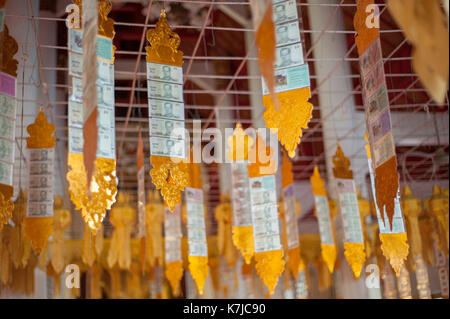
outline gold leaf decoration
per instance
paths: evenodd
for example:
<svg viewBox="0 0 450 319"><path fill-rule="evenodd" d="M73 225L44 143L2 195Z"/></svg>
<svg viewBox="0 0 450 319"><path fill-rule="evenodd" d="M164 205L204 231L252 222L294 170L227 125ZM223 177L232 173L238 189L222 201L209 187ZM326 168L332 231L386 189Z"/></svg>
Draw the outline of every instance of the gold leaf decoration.
<svg viewBox="0 0 450 319"><path fill-rule="evenodd" d="M279 141L285 148L288 153L289 157L293 158L297 147L301 140L303 133L302 129L307 129L312 116L313 105L307 101L311 98L311 92L309 87L278 93L276 94L281 108L277 109L270 95L263 96L263 105L267 108L263 115L267 127L271 129L272 133L277 132Z"/></svg>
<svg viewBox="0 0 450 319"><path fill-rule="evenodd" d="M336 178L349 179L353 179L353 173L351 169L350 171L350 164L351 166L350 160L346 157L345 156L342 150L340 145L338 143L337 148L337 150L335 154L332 159L334 165L333 170L334 175Z"/></svg>
<svg viewBox="0 0 450 319"><path fill-rule="evenodd" d="M365 249L364 243L358 244L360 243L349 243L345 242L344 245L344 254L346 258L352 269L355 278L359 278L361 273L362 267L364 264L366 257L364 249Z"/></svg>

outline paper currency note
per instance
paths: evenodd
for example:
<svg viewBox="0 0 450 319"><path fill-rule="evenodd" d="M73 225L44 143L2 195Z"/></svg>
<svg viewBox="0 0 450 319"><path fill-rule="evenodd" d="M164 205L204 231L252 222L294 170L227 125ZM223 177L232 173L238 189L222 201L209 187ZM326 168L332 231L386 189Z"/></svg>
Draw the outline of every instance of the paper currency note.
<svg viewBox="0 0 450 319"><path fill-rule="evenodd" d="M300 34L299 29L299 25L297 21L277 26L276 27L275 31L276 37L276 45L278 46L282 46L291 44L299 42L301 42Z"/></svg>
<svg viewBox="0 0 450 319"><path fill-rule="evenodd" d="M8 95L12 97L15 97L16 87L16 78L8 74L0 72L0 94L3 94Z"/></svg>
<svg viewBox="0 0 450 319"><path fill-rule="evenodd" d="M274 190L268 190L255 193L252 196L252 205L263 205L272 203L276 203L277 199L277 197L276 190L272 189Z"/></svg>
<svg viewBox="0 0 450 319"><path fill-rule="evenodd" d="M206 257L208 256L207 251L207 247L206 242L195 242L189 241L189 255L191 256L195 256Z"/></svg>
<svg viewBox="0 0 450 319"><path fill-rule="evenodd" d="M42 188L37 188L30 192L29 198L29 202L48 202L53 200L53 188L46 188L48 189Z"/></svg>
<svg viewBox="0 0 450 319"><path fill-rule="evenodd" d="M81 154L83 153L82 149L83 149L84 140L83 137L83 132L82 128L69 127L69 153L77 154Z"/></svg>
<svg viewBox="0 0 450 319"><path fill-rule="evenodd" d="M83 55L81 54L69 51L69 62L68 60L69 68L69 75L72 76L82 77L82 65Z"/></svg>
<svg viewBox="0 0 450 319"><path fill-rule="evenodd" d="M150 136L156 136L165 137L173 139L179 138L180 132L184 132L184 121L177 121L155 118L150 118Z"/></svg>
<svg viewBox="0 0 450 319"><path fill-rule="evenodd" d="M289 0L288 2L284 2L279 4L274 4L273 7L273 20L275 24L278 24L298 19L298 17L296 5L296 1L294 0Z"/></svg>
<svg viewBox="0 0 450 319"><path fill-rule="evenodd" d="M353 180L345 179L336 179L337 188L338 194L338 201L343 223L345 242L354 243L362 243L364 242L362 233L362 229L357 198L357 197Z"/></svg>
<svg viewBox="0 0 450 319"><path fill-rule="evenodd" d="M306 87L310 87L310 78L308 65L304 64L296 67L275 71L275 92L278 93ZM262 81L263 91L263 95L267 95L270 93L264 79Z"/></svg>
<svg viewBox="0 0 450 319"><path fill-rule="evenodd" d="M149 98L150 117L157 117L170 119L177 120L183 120L183 122L185 118L184 111L184 104L170 101L166 101L150 99Z"/></svg>
<svg viewBox="0 0 450 319"><path fill-rule="evenodd" d="M374 41L372 45L360 56L360 60L361 76L366 77L369 72L374 68L377 63L381 61L382 57L382 54L380 41L379 39L375 41Z"/></svg>
<svg viewBox="0 0 450 319"><path fill-rule="evenodd" d="M53 175L51 174L49 175L33 175L29 177L29 184L28 184L30 189L31 189L52 188L54 184L53 179Z"/></svg>
<svg viewBox="0 0 450 319"><path fill-rule="evenodd" d="M383 164L388 160L394 156L395 156L395 146L393 138L392 132L391 132L372 145L372 156L374 161L375 167L376 168Z"/></svg>
<svg viewBox="0 0 450 319"><path fill-rule="evenodd" d="M276 48L276 60L274 66L275 70L296 66L304 64L303 52L302 43L296 43L287 46Z"/></svg>
<svg viewBox="0 0 450 319"><path fill-rule="evenodd" d="M375 65L372 69L370 73L364 78L362 80L364 91L363 90L365 99L370 99L375 92L380 88L380 86L386 83L385 80L384 65L381 60L380 62Z"/></svg>
<svg viewBox="0 0 450 319"><path fill-rule="evenodd" d="M32 202L28 200L27 211L27 217L52 217L53 215L53 201L45 202Z"/></svg>
<svg viewBox="0 0 450 319"><path fill-rule="evenodd" d="M83 126L83 107L82 103L79 103L75 101L69 99L69 105L68 112L69 114L68 119L69 127L73 127L82 128Z"/></svg>
<svg viewBox="0 0 450 319"><path fill-rule="evenodd" d="M113 86L114 86L114 64L101 60L97 60L97 69L98 67L97 74L98 79L97 81L98 83L107 84Z"/></svg>
<svg viewBox="0 0 450 319"><path fill-rule="evenodd" d="M191 241L198 242L202 242L206 243L206 238L205 229L203 228L197 228L189 227L188 230L188 240Z"/></svg>
<svg viewBox="0 0 450 319"><path fill-rule="evenodd" d="M154 98L166 100L171 100L183 103L183 92L182 85L154 81L149 79L148 84L148 98Z"/></svg>
<svg viewBox="0 0 450 319"><path fill-rule="evenodd" d="M13 164L3 163L5 162L0 161L0 184L3 184L12 186L13 184L12 176L13 172Z"/></svg>
<svg viewBox="0 0 450 319"><path fill-rule="evenodd" d="M14 162L14 150L15 144L13 141L2 139L0 139L0 160L9 163L13 164Z"/></svg>
<svg viewBox="0 0 450 319"><path fill-rule="evenodd" d="M98 132L98 136L97 157L98 157L110 159L115 159L115 136L111 129L108 129L104 130L99 128Z"/></svg>
<svg viewBox="0 0 450 319"><path fill-rule="evenodd" d="M15 131L15 120L0 115L0 138L6 139L12 141L14 141Z"/></svg>
<svg viewBox="0 0 450 319"><path fill-rule="evenodd" d="M276 219L255 219L254 222L253 226L254 232L254 236L263 236L274 235L279 234L278 224L278 220Z"/></svg>
<svg viewBox="0 0 450 319"><path fill-rule="evenodd" d="M16 101L14 97L4 94L0 93L0 115L2 115L11 119L15 119L16 117Z"/></svg>
<svg viewBox="0 0 450 319"><path fill-rule="evenodd" d="M316 213L318 221L321 241L322 244L326 244L333 245L334 243L329 209L329 205L328 200L326 196L315 195L314 197L315 203Z"/></svg>
<svg viewBox="0 0 450 319"><path fill-rule="evenodd" d="M154 156L160 156L178 158L185 158L185 144L184 140L177 140L164 138L154 137L150 137L151 155Z"/></svg>
<svg viewBox="0 0 450 319"><path fill-rule="evenodd" d="M389 108L386 108L379 116L370 123L369 128L369 134L370 134L372 138L372 142L378 142L379 140L390 132L391 132L391 123L390 112Z"/></svg>
<svg viewBox="0 0 450 319"><path fill-rule="evenodd" d="M113 44L112 39L105 37L101 36L97 36L97 58L102 60L106 62L112 63L113 61Z"/></svg>
<svg viewBox="0 0 450 319"><path fill-rule="evenodd" d="M374 118L383 110L388 107L389 107L389 99L387 91L386 84L383 84L370 98L366 100L365 105L367 109L366 116L369 122L370 121Z"/></svg>
<svg viewBox="0 0 450 319"><path fill-rule="evenodd" d="M161 64L148 62L147 65L147 80L156 80L181 84L183 84L182 71L182 67Z"/></svg>
<svg viewBox="0 0 450 319"><path fill-rule="evenodd" d="M278 217L278 209L276 205L266 205L268 206L263 206L253 207L253 221L260 219L266 220L277 219Z"/></svg>
<svg viewBox="0 0 450 319"><path fill-rule="evenodd" d="M258 253L267 251L280 250L281 248L280 236L278 235L272 235L274 236L257 237L256 236L254 240L255 248L255 253Z"/></svg>
<svg viewBox="0 0 450 319"><path fill-rule="evenodd" d="M166 263L168 263L176 261L180 261L182 260L181 253L181 241L180 239L177 239L173 240L166 240L165 243L165 259Z"/></svg>

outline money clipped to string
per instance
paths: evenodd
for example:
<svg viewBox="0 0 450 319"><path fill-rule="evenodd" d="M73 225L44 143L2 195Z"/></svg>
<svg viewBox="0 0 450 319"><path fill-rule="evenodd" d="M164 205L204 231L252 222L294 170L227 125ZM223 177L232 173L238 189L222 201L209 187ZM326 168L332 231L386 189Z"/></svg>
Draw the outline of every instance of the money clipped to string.
<svg viewBox="0 0 450 319"><path fill-rule="evenodd" d="M47 244L48 239L52 235L53 227L54 184L54 160L55 142L56 138L52 136L55 130L55 126L47 121L47 118L41 108L34 122L27 127L30 137L27 137L27 178L28 184L27 213L23 222L25 234L30 241L37 256L39 256Z"/></svg>
<svg viewBox="0 0 450 319"><path fill-rule="evenodd" d="M3 24L3 18L0 16L1 23L0 40L0 231L7 222L12 216L14 204L10 201L14 193L13 180L14 154L15 150L16 116L16 102L17 62L14 57L18 50L18 45L15 39L9 33L8 27ZM3 8L0 14L4 15Z"/></svg>
<svg viewBox="0 0 450 319"><path fill-rule="evenodd" d="M311 98L309 67L305 62L298 18L297 5L295 0L281 1L269 1L266 15L270 12L272 16L264 16L262 25L256 35L257 44L261 43L269 51L268 47L271 46L270 55L260 49L259 59L261 72L263 76L262 84L263 88L263 104L267 110L262 114L267 126L273 133L277 132L279 140L286 150L290 158L295 157L295 152L303 134L303 130L307 129L312 115L313 105L307 101ZM276 39L271 39L273 33ZM272 69L269 70L269 61ZM258 0L253 2L263 2ZM267 57L271 57L270 61Z"/></svg>
<svg viewBox="0 0 450 319"><path fill-rule="evenodd" d="M208 274L208 250L206 237L205 211L201 176L201 169L199 164L191 162L189 165L189 170L190 180L189 187L186 187L185 192L186 215L188 240L188 252L189 270L195 282L199 292L202 296L205 281Z"/></svg>
<svg viewBox="0 0 450 319"><path fill-rule="evenodd" d="M388 0L387 3L389 11L399 27L402 29L405 36L408 41L413 46L412 59L412 63L415 73L417 74L430 97L440 105L445 104L445 99L448 91L449 69L449 33L446 18L441 5L447 6L447 15L448 13L448 1L432 0L423 1L421 0Z"/></svg>
<svg viewBox="0 0 450 319"><path fill-rule="evenodd" d="M168 25L165 12L163 9L155 29L147 30L147 39L150 45L146 46L147 56L147 75L148 91L150 148L151 156L150 160L152 167L150 173L153 183L161 193L170 210L174 210L176 205L181 204L181 193L189 182L188 170L186 163L187 158L185 141L184 120L183 79L182 71L183 53L178 50L181 41L179 36Z"/></svg>
<svg viewBox="0 0 450 319"><path fill-rule="evenodd" d="M117 190L115 129L114 72L114 53L115 49L113 45L114 31L114 21L107 16L111 10L111 3L106 0L98 0L98 33L92 42L96 43L95 68L87 71L83 61L87 51L83 46L84 29L68 28L69 54L69 74L72 84L72 92L69 96L68 123L68 135L69 141L68 162L69 170L66 177L69 183L69 192L76 209L81 211L82 216L94 235L99 229L106 214L115 201ZM96 83L96 99L93 105L94 110L86 110L85 106L86 100L83 90L83 76L97 74L90 83ZM85 166L84 147L91 145L92 141L96 141L96 153L89 156L94 156L94 169L89 188L87 183L88 173ZM85 138L86 130L92 135L88 145ZM81 0L74 0L75 4L81 9ZM95 112L96 122L92 123L92 117Z"/></svg>
<svg viewBox="0 0 450 319"><path fill-rule="evenodd" d="M337 195L338 195L338 203L343 225L344 233L344 254L348 262L352 269L355 278L359 279L363 265L366 259L365 246L357 197L356 190L353 178L353 173L350 169L350 160L346 158L339 144L338 144L336 153L333 157L333 172L335 179Z"/></svg>
<svg viewBox="0 0 450 319"><path fill-rule="evenodd" d="M148 192L148 201L145 207L145 225L146 229L145 240L145 261L147 266L154 267L162 267L163 263L164 253L163 255L164 249L163 236L162 229L164 221L165 209L159 193L156 189Z"/></svg>
<svg viewBox="0 0 450 319"><path fill-rule="evenodd" d="M248 161L249 151L254 143L253 139L245 133L240 123L238 123L232 135L228 139L227 157L231 164L232 201L233 214L232 223L232 237L234 245L241 253L246 264L250 264L252 258L254 254L254 248L253 231L252 216L250 202L249 177L248 172Z"/></svg>
<svg viewBox="0 0 450 319"><path fill-rule="evenodd" d="M334 233L330 211L330 206L324 182L320 175L318 167L315 165L313 174L310 179L312 186L312 191L314 196L315 206L315 213L318 221L321 244L321 251L322 257L326 264L330 273L333 273L336 261L337 252Z"/></svg>
<svg viewBox="0 0 450 319"><path fill-rule="evenodd" d="M388 218L386 218L387 214L386 210L383 209L384 219L378 206L376 204L375 206L379 228L381 244L381 249L385 257L389 261L397 276L399 276L409 253L409 246L407 240L407 236L403 218L399 195L399 193L395 200L395 212L392 221L392 227L389 227L386 223ZM369 145L366 145L366 149L368 160L369 173L371 180L371 184L375 202L376 202L375 179L373 169L371 151Z"/></svg>
<svg viewBox="0 0 450 319"><path fill-rule="evenodd" d="M365 118L372 158L374 177L376 204L380 211L386 211L387 220L387 225L392 228L393 220L395 213L395 201L398 193L399 183L399 176L397 170L397 161L396 152L392 129L389 100L384 70L384 65L378 28L368 26L369 14L365 9L370 5L374 5L374 0L363 0L357 2L357 10L354 17L354 27L357 34L355 41L358 49L360 65L361 81L365 111ZM385 219L384 213L380 218Z"/></svg>
<svg viewBox="0 0 450 319"><path fill-rule="evenodd" d="M294 177L292 169L292 164L285 152L283 153L283 163L281 168L282 178L281 177L283 200L283 222L285 230L284 232L286 237L285 250L287 251L288 267L293 277L297 280L300 264L303 263L301 259L300 252L299 234L298 230L297 219L300 214L300 209L296 209L299 205L295 198L294 191Z"/></svg>
<svg viewBox="0 0 450 319"><path fill-rule="evenodd" d="M277 169L276 163L270 160L268 165L261 163L261 154L265 154L271 159L273 156L273 149L266 144L262 137L258 135L256 142L251 151L254 154L250 155L255 159L248 167L250 195L251 211L253 223L253 229L255 268L272 296L279 277L284 270L285 263L283 257L283 252L279 230L278 209L275 174Z"/></svg>
<svg viewBox="0 0 450 319"><path fill-rule="evenodd" d="M421 201L412 192L408 184L403 189L401 200L401 206L407 220L408 237L411 245L411 250L414 260L417 284L417 289L420 299L431 299L431 292L428 271L423 256L422 241L419 223L419 217L423 212Z"/></svg>
<svg viewBox="0 0 450 319"><path fill-rule="evenodd" d="M128 195L119 191L117 203L111 210L110 220L114 228L107 258L107 263L109 268L114 268L117 264L120 269L129 270L131 265L131 234L136 221L136 210L129 205L129 199Z"/></svg>
<svg viewBox="0 0 450 319"><path fill-rule="evenodd" d="M181 206L177 204L172 212L165 202L164 223L164 232L165 238L164 242L165 248L165 275L170 284L170 286L174 295L178 295L180 281L183 275L183 265L181 241L182 241L181 218Z"/></svg>

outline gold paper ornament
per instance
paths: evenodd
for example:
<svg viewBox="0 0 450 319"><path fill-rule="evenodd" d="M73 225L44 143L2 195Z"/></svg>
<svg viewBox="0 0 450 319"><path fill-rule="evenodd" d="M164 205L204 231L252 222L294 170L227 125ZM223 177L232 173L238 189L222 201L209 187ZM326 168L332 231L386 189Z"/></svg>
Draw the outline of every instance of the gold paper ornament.
<svg viewBox="0 0 450 319"><path fill-rule="evenodd" d="M149 191L148 196L149 199L146 205L146 261L151 267L163 265L163 256L164 258L163 249L163 242L162 225L164 221L164 206L162 202L158 191Z"/></svg>
<svg viewBox="0 0 450 319"><path fill-rule="evenodd" d="M218 251L221 256L225 258L228 267L235 266L237 259L236 249L233 244L232 237L232 209L230 199L228 194L221 194L220 203L215 209L215 218L218 224L217 229L218 227L217 241Z"/></svg>
<svg viewBox="0 0 450 319"><path fill-rule="evenodd" d="M110 218L111 222L115 228L112 237L107 259L108 268L112 268L117 264L120 269L129 269L131 265L131 244L130 239L136 216L136 212L128 203L128 196L124 193L119 192L116 205L111 210L111 214Z"/></svg>
<svg viewBox="0 0 450 319"><path fill-rule="evenodd" d="M60 274L63 270L65 265L64 260L64 231L70 226L71 222L71 214L69 210L65 209L61 196L57 195L54 202L53 230L52 238L51 259L51 263L52 267L56 274Z"/></svg>
<svg viewBox="0 0 450 319"><path fill-rule="evenodd" d="M437 222L438 240L439 245L442 251L446 253L447 257L449 254L449 221L448 196L447 192L447 197L439 186L435 185L433 188L433 194L429 202L430 212Z"/></svg>
<svg viewBox="0 0 450 319"><path fill-rule="evenodd" d="M89 267L93 267L95 262L99 260L103 250L104 240L103 236L104 230L103 224L98 229L95 234L92 234L92 230L86 223L84 226L83 238L82 259L83 263Z"/></svg>

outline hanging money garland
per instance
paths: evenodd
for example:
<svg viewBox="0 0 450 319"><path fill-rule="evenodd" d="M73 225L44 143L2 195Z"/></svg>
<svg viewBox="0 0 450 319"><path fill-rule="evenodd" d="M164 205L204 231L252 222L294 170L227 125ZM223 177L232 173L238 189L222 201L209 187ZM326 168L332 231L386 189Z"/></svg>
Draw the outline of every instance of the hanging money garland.
<svg viewBox="0 0 450 319"><path fill-rule="evenodd" d="M363 0L357 2L357 11L354 17L354 25L355 29L358 34L355 39L359 55L361 79L364 103L366 111L366 123L371 151L375 182L375 191L376 203L380 211L385 211L388 218L388 224L391 229L395 212L395 200L398 194L399 182L399 178L397 170L397 160L391 122L389 99L384 70L384 65L378 28L370 28L366 22L368 18L367 7L374 4L374 0ZM380 216L384 221L385 215Z"/></svg>
<svg viewBox="0 0 450 319"><path fill-rule="evenodd" d="M2 29L0 31L0 123L0 231L5 223L12 217L13 205L10 199L14 194L13 181L14 154L15 150L16 94L17 61L14 57L18 50L18 45L14 38L9 35L9 31L6 25L3 28L3 18L0 16ZM3 8L0 15L4 14Z"/></svg>
<svg viewBox="0 0 450 319"><path fill-rule="evenodd" d="M165 206L164 221L165 266L165 275L169 282L172 289L173 294L178 295L179 284L183 274L183 264L181 246L182 237L181 222L181 206L177 204L172 212L168 206Z"/></svg>
<svg viewBox="0 0 450 319"><path fill-rule="evenodd" d="M232 136L229 137L227 142L229 147L227 154L228 159L231 163L232 200L233 214L232 226L233 242L236 247L241 253L244 258L245 263L249 264L254 254L253 227L250 203L250 197L248 167L248 163L249 149L253 146L254 142L251 137L246 135L240 123L238 122Z"/></svg>
<svg viewBox="0 0 450 319"><path fill-rule="evenodd" d="M283 163L281 168L282 172L282 179L281 179L284 209L284 219L286 228L287 246L285 248L287 251L288 265L292 275L297 280L300 264L301 263L299 237L297 221L298 216L297 213L297 202L294 195L294 177L292 169L292 164L285 152L283 158Z"/></svg>
<svg viewBox="0 0 450 319"><path fill-rule="evenodd" d="M385 218L383 218L378 206L375 205L379 227L381 247L383 253L389 261L397 276L399 276L402 268L409 252L409 246L407 242L407 236L400 204L399 193L395 200L395 212L392 221L392 227L388 227L385 222L387 213L385 209L384 212ZM368 159L369 173L371 180L372 191L376 203L375 179L373 171L371 151L369 145L366 145L366 150Z"/></svg>
<svg viewBox="0 0 450 319"><path fill-rule="evenodd" d="M262 164L260 161L260 154L265 154L273 157L273 151L271 147L267 146L262 137L258 135L254 148L252 150L255 161L248 166L251 210L253 223L253 231L255 258L255 265L257 272L267 287L272 296L279 277L284 270L283 250L281 244L278 216L278 211L275 174L277 169L275 161L270 160L269 164Z"/></svg>
<svg viewBox="0 0 450 319"><path fill-rule="evenodd" d="M353 178L353 173L350 169L350 160L346 158L339 144L338 144L336 153L333 157L333 172L336 184L336 189L338 196L338 202L344 229L344 253L346 258L352 269L353 273L356 278L360 277L362 267L366 258L365 251L365 247L359 210L355 186Z"/></svg>
<svg viewBox="0 0 450 319"><path fill-rule="evenodd" d="M184 124L183 79L182 75L183 53L178 50L181 41L179 36L171 30L166 19L166 14L163 9L155 29L147 30L147 39L150 45L146 47L147 55L147 72L148 92L151 163L152 167L151 172L152 182L161 193L165 201L172 211L176 205L181 203L181 193L188 184L189 178L186 163L182 160L186 159Z"/></svg>
<svg viewBox="0 0 450 319"><path fill-rule="evenodd" d="M98 130L98 140L96 149L95 170L90 186L88 188L84 154L85 140L83 136L86 123L83 105L83 75L91 72L84 72L83 59L84 50L82 46L83 38L83 29L68 28L69 50L69 74L72 80L72 93L69 97L69 114L68 118L69 136L69 142L68 165L70 169L67 174L71 199L77 210L81 210L82 217L94 234L98 231L106 214L106 210L110 209L115 200L117 190L116 163L114 89L114 54L115 48L112 43L114 36L114 21L107 16L111 10L110 2L106 0L99 0L98 5L98 14L97 59L97 77L96 81L97 95L97 103L95 107L98 114L97 122ZM75 4L81 9L81 0L74 0Z"/></svg>
<svg viewBox="0 0 450 319"><path fill-rule="evenodd" d="M54 175L54 150L56 138L52 136L55 130L55 126L47 121L47 118L41 108L34 122L28 126L27 130L30 136L26 138L28 151L27 158L27 178L28 184L27 213L23 222L24 228L24 232L31 242L35 252L39 256L46 245L48 240L52 233L53 229Z"/></svg>
<svg viewBox="0 0 450 319"><path fill-rule="evenodd" d="M312 186L312 191L314 196L315 206L315 211L319 226L319 230L321 242L321 254L330 272L333 273L337 254L336 246L334 238L334 234L330 212L330 210L327 193L323 179L321 177L317 166L315 166L313 174L310 179Z"/></svg>
<svg viewBox="0 0 450 319"><path fill-rule="evenodd" d="M403 190L401 204L402 210L407 218L409 241L411 244L411 248L415 264L416 270L417 289L420 299L431 299L431 292L429 282L428 271L422 253L422 242L418 218L422 211L421 202L412 192L408 184Z"/></svg>
<svg viewBox="0 0 450 319"><path fill-rule="evenodd" d="M297 5L295 0L281 1L277 0L265 1L267 7L263 18L258 18L261 14L262 0L252 0L251 4L258 2L257 6L253 4L253 14L255 23L257 45L259 49L259 60L261 72L263 76L263 105L267 108L263 115L267 127L271 129L273 133L277 132L279 140L288 153L289 157L293 158L298 145L303 134L302 130L307 129L312 116L313 105L307 101L311 98L309 69L304 60L303 47L299 29Z"/></svg>
<svg viewBox="0 0 450 319"><path fill-rule="evenodd" d="M188 242L188 252L189 270L197 286L199 292L202 296L205 281L208 274L208 250L206 238L205 211L202 186L200 166L199 164L191 162L189 165L190 171L190 182L189 187L186 187L185 192ZM191 153L191 155L191 161L193 158Z"/></svg>

